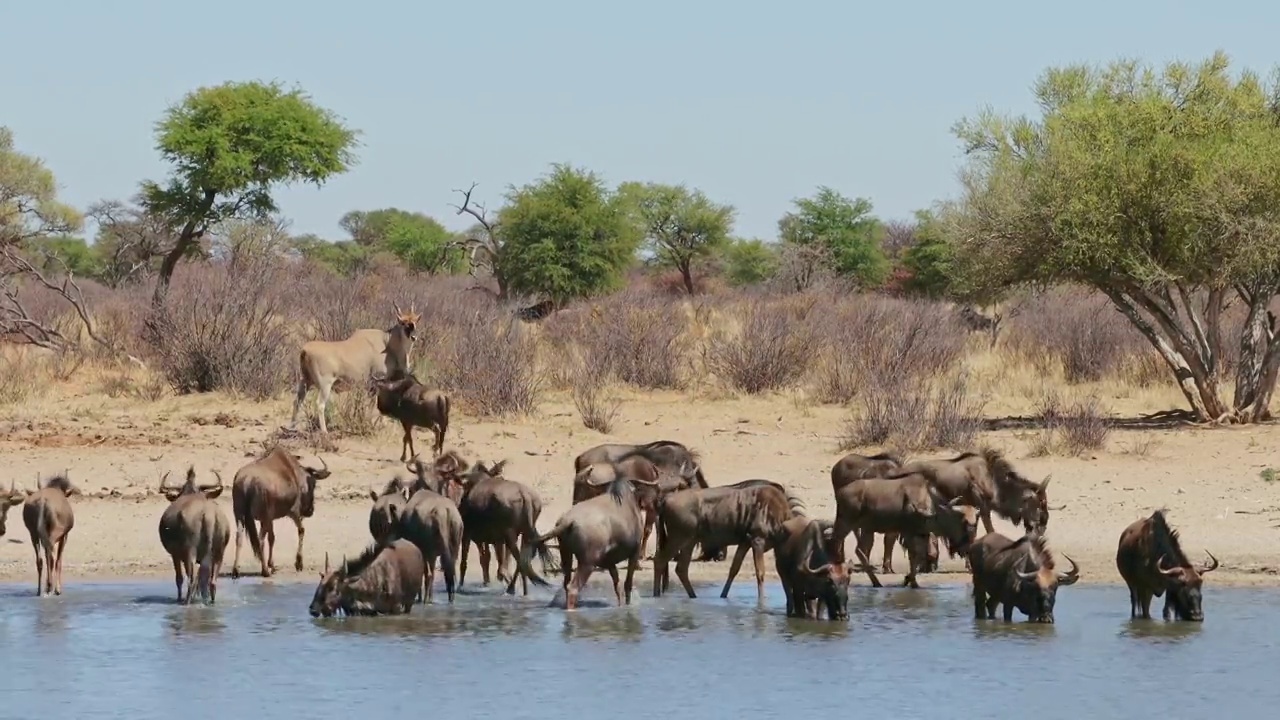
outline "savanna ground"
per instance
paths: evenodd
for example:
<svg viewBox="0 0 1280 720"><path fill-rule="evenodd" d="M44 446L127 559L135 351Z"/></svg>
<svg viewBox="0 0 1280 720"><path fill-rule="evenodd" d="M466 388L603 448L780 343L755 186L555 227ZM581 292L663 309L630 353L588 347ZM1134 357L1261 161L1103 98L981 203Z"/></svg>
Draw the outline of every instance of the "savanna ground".
<svg viewBox="0 0 1280 720"><path fill-rule="evenodd" d="M31 488L38 477L66 471L86 495L74 500L76 523L65 552L67 581L138 576L171 577L171 563L158 542L157 522L165 503L156 490L164 472L178 481L191 463L207 482L218 469L228 485L237 468L276 441L309 456L320 453L334 473L318 490L316 514L306 522L305 572L291 568L296 536L290 521L277 521L277 581L312 581L325 556L355 555L368 541L368 492L400 473L400 426L378 416L368 395L358 389L334 395L328 440L315 435L315 391L308 394L300 436L279 433L290 417L298 347L305 338L342 338L358 327L389 327L394 303L424 313L413 355L418 377L451 392L454 412L446 443L472 460L509 460L508 475L533 487L545 501L539 525L545 531L570 504L573 457L596 443L676 439L697 449L713 486L761 476L788 484L820 517L834 515L828 470L846 451L888 448L912 457L949 455L986 444L1000 448L1032 479L1052 475L1051 504L1067 506L1053 515L1048 532L1053 547L1079 561L1085 581L1118 582L1113 553L1122 528L1158 507L1167 507L1193 562L1208 548L1223 562L1212 584L1280 583L1276 541L1280 519L1280 429L1273 424L1208 429L1141 417L1184 406L1162 362L1103 298L1064 288L1006 302L999 336L969 329L951 304L815 289L800 293L714 290L691 298L672 296L659 285L637 281L613 296L577 303L537 324L525 324L468 282L385 274L343 279L306 267L249 261L238 267L192 266L178 272L162 323L144 329L145 292L85 287L98 334L142 363L105 351L63 356L11 345L0 347L0 482ZM0 577L34 581L35 571L19 508L13 508L0 550ZM60 303L36 293L27 307L44 320L76 328ZM921 578L925 583L964 582L961 560L943 557L942 573ZM695 563L695 578L723 582L728 563ZM259 571L246 542L240 570ZM429 454L430 432L416 432L417 450ZM647 561L637 581L646 595L652 582ZM479 564L473 552L467 581L479 582ZM997 517L997 530L1020 533ZM750 582L750 560L738 582ZM907 566L899 549L895 569Z"/></svg>

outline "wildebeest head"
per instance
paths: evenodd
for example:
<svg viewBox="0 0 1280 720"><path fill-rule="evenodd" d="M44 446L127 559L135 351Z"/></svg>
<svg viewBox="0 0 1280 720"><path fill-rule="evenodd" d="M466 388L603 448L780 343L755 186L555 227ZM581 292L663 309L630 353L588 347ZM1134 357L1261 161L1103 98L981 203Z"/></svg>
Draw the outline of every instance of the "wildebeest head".
<svg viewBox="0 0 1280 720"><path fill-rule="evenodd" d="M977 537L978 514L976 509L965 503L964 497L958 497L946 502L937 502L935 497L934 507L931 513L923 513L931 516L939 534L947 544L948 551L951 557L965 554Z"/></svg>
<svg viewBox="0 0 1280 720"><path fill-rule="evenodd" d="M394 307L397 317L398 324L404 331L407 338L411 341L415 340L416 327L420 320L421 316L416 310L416 303L411 304L411 309L407 313L401 310L397 303L394 303Z"/></svg>
<svg viewBox="0 0 1280 720"><path fill-rule="evenodd" d="M825 527L821 534L821 541L827 549L827 562L816 568L810 568L807 563L801 568L802 572L819 581L819 598L827 608L828 619L837 620L848 619L848 590L850 582L850 570L841 559L841 554L830 552L835 549L832 545L833 528Z"/></svg>
<svg viewBox="0 0 1280 720"><path fill-rule="evenodd" d="M218 481L215 485L197 485L196 480L196 474L193 466L189 466L184 485L177 487L167 485L168 472L162 477L160 485L160 493L172 503L184 494L201 494L206 498L211 500L220 496L223 491L224 486L221 475L215 470L213 472Z"/></svg>
<svg viewBox="0 0 1280 720"><path fill-rule="evenodd" d="M316 482L327 478L332 474L323 458L319 458L323 467L318 469L306 465L302 465L300 456L294 455L303 471L305 477L300 499L300 512L302 516L308 518L313 516L315 505L314 506Z"/></svg>
<svg viewBox="0 0 1280 720"><path fill-rule="evenodd" d="M1203 621L1202 592L1203 575L1218 568L1219 563L1214 556L1206 551L1211 561L1198 568L1187 566L1167 567L1167 556L1161 556L1156 566L1165 579L1165 591L1175 614L1180 620Z"/></svg>
<svg viewBox="0 0 1280 720"><path fill-rule="evenodd" d="M1022 524L1027 532L1043 531L1048 526L1050 510L1062 510L1066 505L1061 505L1054 508L1049 507L1047 496L1047 487L1052 476L1046 476L1042 481L1038 483L1015 473L1016 478L1022 488L1019 500L1019 507Z"/></svg>
<svg viewBox="0 0 1280 720"><path fill-rule="evenodd" d="M347 563L345 558L337 570L330 572L328 552L325 556L324 568L320 575L320 581L313 596L309 609L312 617L330 617L335 614L341 602L341 586L345 580Z"/></svg>
<svg viewBox="0 0 1280 720"><path fill-rule="evenodd" d="M16 489L15 485L11 481L11 488L7 491L0 491L0 537L4 537L6 530L6 526L5 519L9 508L20 504L24 502L26 498L26 494Z"/></svg>
<svg viewBox="0 0 1280 720"><path fill-rule="evenodd" d="M1015 567L1010 580L1016 605L1033 622L1050 624L1054 622L1054 608L1058 587L1074 584L1079 578L1079 567L1069 556L1063 555L1071 565L1071 570L1066 573L1058 573L1048 553L1032 552L1021 568Z"/></svg>

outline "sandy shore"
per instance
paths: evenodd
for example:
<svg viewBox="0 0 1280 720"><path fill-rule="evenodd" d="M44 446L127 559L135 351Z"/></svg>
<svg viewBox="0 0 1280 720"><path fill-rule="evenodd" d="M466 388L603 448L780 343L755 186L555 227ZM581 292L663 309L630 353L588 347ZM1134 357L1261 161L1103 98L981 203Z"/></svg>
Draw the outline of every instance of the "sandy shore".
<svg viewBox="0 0 1280 720"><path fill-rule="evenodd" d="M66 549L65 576L69 592L78 581L129 578L172 578L171 565L158 540L157 522L166 503L155 491L165 471L179 479L189 463L204 477L217 468L228 481L289 415L284 403L233 403L217 396L170 399L154 403L86 396L60 400L56 406L11 409L0 423L0 483L32 487L37 476L66 471L87 495L74 501L76 524ZM1067 506L1053 515L1048 533L1052 547L1075 558L1082 568L1082 582L1120 583L1113 556L1121 529L1158 507L1166 507L1192 560L1203 560L1206 547L1223 562L1211 585L1280 585L1280 482L1267 482L1260 474L1277 460L1272 449L1280 442L1280 426L1212 430L1116 431L1106 450L1085 458L1027 457L1026 437L1012 432L989 433L981 440L1003 449L1022 472L1036 479L1052 473L1051 504ZM537 489L545 503L539 526L547 530L569 505L573 456L597 443L677 439L701 451L707 477L714 486L762 476L794 487L814 515L834 514L829 469L841 455L835 442L844 414L839 408L814 407L799 413L788 398L706 401L674 396L629 397L614 435L603 435L583 428L570 402L546 402L539 417L506 422L478 422L456 417L447 443L470 459L509 460L508 475ZM306 521L305 571L291 568L297 536L290 521L277 521L277 582L313 582L327 552L335 559L358 552L368 541L368 490L405 471L399 463L399 431L385 421L375 437L338 439L338 450L321 453L334 473L318 493L316 516ZM9 512L7 536L0 540L0 580L35 582L34 557L17 507ZM943 558L942 572L921 577L922 584L966 583L960 559ZM724 582L727 563L694 563L694 580ZM651 564L645 562L636 584L647 594L652 582ZM240 569L251 574L259 568L245 542ZM467 577L479 583L479 564L473 553ZM750 559L736 582L751 583ZM997 529L1012 535L1012 526L997 518ZM894 566L905 568L905 558L898 549ZM854 585L867 585L866 576L855 576ZM901 582L899 575L883 578L886 584ZM428 433L418 449L429 449ZM221 501L230 515L230 496ZM772 555L765 562L772 578ZM225 569L230 569L234 538Z"/></svg>

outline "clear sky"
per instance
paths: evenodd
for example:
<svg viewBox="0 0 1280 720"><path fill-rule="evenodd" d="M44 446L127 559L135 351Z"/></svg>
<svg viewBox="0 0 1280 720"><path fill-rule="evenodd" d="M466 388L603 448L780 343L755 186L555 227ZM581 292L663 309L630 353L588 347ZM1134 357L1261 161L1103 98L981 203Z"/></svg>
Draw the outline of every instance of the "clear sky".
<svg viewBox="0 0 1280 720"><path fill-rule="evenodd" d="M81 208L98 199L128 199L142 178L160 178L165 171L154 150L153 125L165 109L195 87L231 80L274 79L297 84L362 132L359 166L321 188L290 188L276 196L294 231L340 238L337 220L348 210L393 206L432 214L453 229L468 225L449 208L453 189L479 182L476 195L495 209L506 186L535 180L555 161L590 167L612 185L625 180L685 182L738 209L737 234L771 239L790 202L825 183L850 196L868 196L882 218L901 218L953 192L960 153L949 127L985 104L1016 112L1034 112L1030 86L1045 66L1135 57L1155 62L1203 59L1220 47L1239 65L1266 72L1280 59L1274 33L1280 25L1280 3L1106 0L1042 3L983 0L960 2L784 2L555 0L436 2L305 2L225 0L208 3L144 0L0 0L0 123L13 129L19 150L42 157L57 175L65 199Z"/></svg>

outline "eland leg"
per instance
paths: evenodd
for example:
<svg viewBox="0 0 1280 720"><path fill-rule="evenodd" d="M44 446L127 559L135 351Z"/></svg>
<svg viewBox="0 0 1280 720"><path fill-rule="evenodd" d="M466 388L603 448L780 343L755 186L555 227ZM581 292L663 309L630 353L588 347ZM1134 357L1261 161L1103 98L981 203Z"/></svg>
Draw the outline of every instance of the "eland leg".
<svg viewBox="0 0 1280 720"><path fill-rule="evenodd" d="M322 382L318 384L318 391L317 406L319 429L322 435L328 433L327 427L326 414L334 380L326 382Z"/></svg>

